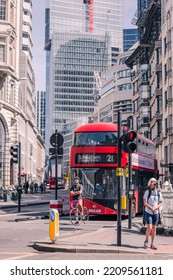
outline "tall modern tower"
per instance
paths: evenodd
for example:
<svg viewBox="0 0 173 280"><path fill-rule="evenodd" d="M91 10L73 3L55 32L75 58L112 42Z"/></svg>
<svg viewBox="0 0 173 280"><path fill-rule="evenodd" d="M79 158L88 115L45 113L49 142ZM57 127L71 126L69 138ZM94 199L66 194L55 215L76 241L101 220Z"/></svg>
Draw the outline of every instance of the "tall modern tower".
<svg viewBox="0 0 173 280"><path fill-rule="evenodd" d="M47 0L45 34L46 64L47 68L46 77L46 96L47 112L46 123L46 145L48 149L50 136L56 129L61 133L66 134L73 130L73 124L76 120L87 116L93 111L94 105L94 95L96 87L95 73L99 73L107 70L115 62L117 54L123 49L122 9L122 0Z"/></svg>
<svg viewBox="0 0 173 280"><path fill-rule="evenodd" d="M45 91L37 91L36 96L36 119L37 127L39 130L44 140L45 140L45 120L46 108L46 104Z"/></svg>

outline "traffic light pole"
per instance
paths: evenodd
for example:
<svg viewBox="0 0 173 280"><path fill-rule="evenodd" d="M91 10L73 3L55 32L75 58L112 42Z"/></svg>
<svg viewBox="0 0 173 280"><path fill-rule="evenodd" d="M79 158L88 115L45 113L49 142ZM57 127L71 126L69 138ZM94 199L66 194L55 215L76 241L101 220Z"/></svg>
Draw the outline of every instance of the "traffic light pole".
<svg viewBox="0 0 173 280"><path fill-rule="evenodd" d="M18 212L22 211L21 210L21 190L22 192L21 185L21 143L19 140L18 149Z"/></svg>
<svg viewBox="0 0 173 280"><path fill-rule="evenodd" d="M58 147L59 147L58 143L59 145L58 140L58 133L56 128L55 133L56 140L55 145L56 145L55 147L56 151L55 158L55 200L57 200L58 194L57 195L58 187L58 171L57 173L58 165Z"/></svg>
<svg viewBox="0 0 173 280"><path fill-rule="evenodd" d="M120 176L117 177L118 189L118 206L117 223L117 246L121 246L121 197ZM121 112L118 112L118 146L117 163L117 168L121 168L121 129L122 123L121 116Z"/></svg>
<svg viewBox="0 0 173 280"><path fill-rule="evenodd" d="M128 153L128 160L129 162L128 167L129 179L128 177L129 181L128 179L129 191L128 200L129 204L128 209L128 228L131 229L132 227L132 199L130 193L130 192L132 189L132 162L131 153Z"/></svg>

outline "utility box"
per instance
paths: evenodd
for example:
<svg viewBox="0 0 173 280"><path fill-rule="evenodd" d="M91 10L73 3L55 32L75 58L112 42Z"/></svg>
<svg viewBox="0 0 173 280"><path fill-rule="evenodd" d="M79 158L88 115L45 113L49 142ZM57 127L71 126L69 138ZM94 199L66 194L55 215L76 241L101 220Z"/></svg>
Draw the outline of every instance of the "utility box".
<svg viewBox="0 0 173 280"><path fill-rule="evenodd" d="M163 188L161 192L162 192L163 200L163 216L162 221L163 227L171 229L173 229L173 192L172 185L168 182L170 184L163 184ZM167 183L166 181L165 183Z"/></svg>
<svg viewBox="0 0 173 280"><path fill-rule="evenodd" d="M8 202L11 201L11 195L6 192L4 192L3 199L4 197L4 202Z"/></svg>

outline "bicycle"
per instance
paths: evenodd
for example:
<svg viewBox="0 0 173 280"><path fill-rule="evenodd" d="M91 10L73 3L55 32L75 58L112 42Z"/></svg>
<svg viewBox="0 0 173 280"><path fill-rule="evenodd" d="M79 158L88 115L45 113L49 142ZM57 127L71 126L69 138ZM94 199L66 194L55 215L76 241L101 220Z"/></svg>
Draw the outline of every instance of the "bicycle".
<svg viewBox="0 0 173 280"><path fill-rule="evenodd" d="M89 219L89 212L86 206L83 207L83 216L79 209L78 199L77 201L76 199L75 207L73 206L74 200L73 203L71 205L72 209L70 211L70 220L72 224L76 226L77 225L79 225L81 220L84 222L82 223L87 223L87 222Z"/></svg>

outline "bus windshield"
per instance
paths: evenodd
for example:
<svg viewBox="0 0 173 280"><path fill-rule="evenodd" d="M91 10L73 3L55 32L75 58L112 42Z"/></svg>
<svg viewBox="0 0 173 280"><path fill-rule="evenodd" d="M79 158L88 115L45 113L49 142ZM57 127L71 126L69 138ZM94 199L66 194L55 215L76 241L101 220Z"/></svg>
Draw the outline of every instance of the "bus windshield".
<svg viewBox="0 0 173 280"><path fill-rule="evenodd" d="M79 132L75 133L74 140L74 145L72 146L113 146L117 145L117 132L107 132L103 131L105 132Z"/></svg>

